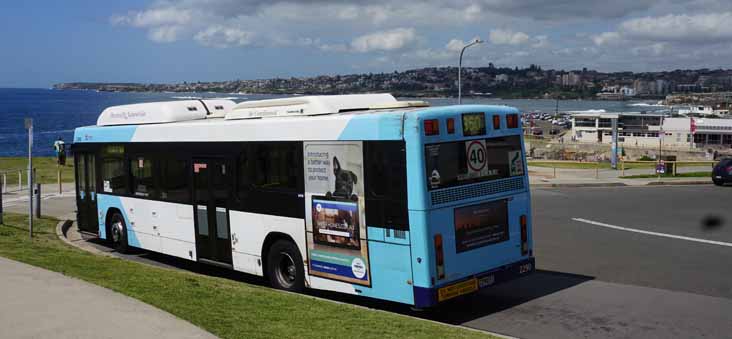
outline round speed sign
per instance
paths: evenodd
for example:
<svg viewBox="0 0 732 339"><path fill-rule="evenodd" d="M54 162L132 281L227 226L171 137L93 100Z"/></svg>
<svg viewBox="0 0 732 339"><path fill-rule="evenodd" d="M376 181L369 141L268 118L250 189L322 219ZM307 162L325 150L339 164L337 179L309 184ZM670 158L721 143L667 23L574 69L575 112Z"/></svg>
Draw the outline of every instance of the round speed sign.
<svg viewBox="0 0 732 339"><path fill-rule="evenodd" d="M486 165L486 151L484 146L482 142L475 140L470 143L467 148L467 160L469 168L474 171L481 171Z"/></svg>

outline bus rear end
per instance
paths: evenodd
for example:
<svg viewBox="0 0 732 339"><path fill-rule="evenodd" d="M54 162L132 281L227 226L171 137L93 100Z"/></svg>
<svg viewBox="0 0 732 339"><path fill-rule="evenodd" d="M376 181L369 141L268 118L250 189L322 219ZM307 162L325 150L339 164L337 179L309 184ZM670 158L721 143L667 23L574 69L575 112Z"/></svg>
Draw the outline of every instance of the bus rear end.
<svg viewBox="0 0 732 339"><path fill-rule="evenodd" d="M503 106L465 106L439 107L408 115L405 124L405 136L408 153L409 213L411 230L415 307L432 307L441 302L526 275L534 270L531 233L531 218L529 184L523 146L520 113L515 109Z"/></svg>

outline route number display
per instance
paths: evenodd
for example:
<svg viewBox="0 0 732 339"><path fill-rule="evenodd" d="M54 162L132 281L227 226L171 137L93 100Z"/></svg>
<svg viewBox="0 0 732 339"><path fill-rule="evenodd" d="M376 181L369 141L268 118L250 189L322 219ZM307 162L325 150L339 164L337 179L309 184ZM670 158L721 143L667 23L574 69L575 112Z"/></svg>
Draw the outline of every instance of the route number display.
<svg viewBox="0 0 732 339"><path fill-rule="evenodd" d="M481 112L479 113L468 113L462 114L462 118L463 136L472 136L483 135L486 133L485 120L485 114Z"/></svg>

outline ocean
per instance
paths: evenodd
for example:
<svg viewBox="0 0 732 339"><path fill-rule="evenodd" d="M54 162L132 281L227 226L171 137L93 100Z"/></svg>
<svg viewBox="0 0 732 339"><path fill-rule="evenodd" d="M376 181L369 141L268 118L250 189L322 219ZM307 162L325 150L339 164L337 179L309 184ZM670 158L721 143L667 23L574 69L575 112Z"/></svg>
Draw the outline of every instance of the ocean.
<svg viewBox="0 0 732 339"><path fill-rule="evenodd" d="M120 93L77 90L17 89L0 88L0 157L9 156L27 156L27 133L24 127L24 118L29 117L34 120L34 156L53 156L53 142L60 137L69 144L73 139L73 131L76 127L94 125L100 112L110 106L134 103L162 101L197 98L227 98L237 102L273 98L282 96L254 94L190 93ZM651 102L627 101L563 100L558 102L560 112L598 111L615 112L629 112L650 111L664 109ZM490 104L514 106L525 112L535 111L554 112L558 103L554 100L543 100L527 99L505 100L489 98L464 98L463 104ZM456 104L456 98L431 98L417 100L426 100L433 106Z"/></svg>

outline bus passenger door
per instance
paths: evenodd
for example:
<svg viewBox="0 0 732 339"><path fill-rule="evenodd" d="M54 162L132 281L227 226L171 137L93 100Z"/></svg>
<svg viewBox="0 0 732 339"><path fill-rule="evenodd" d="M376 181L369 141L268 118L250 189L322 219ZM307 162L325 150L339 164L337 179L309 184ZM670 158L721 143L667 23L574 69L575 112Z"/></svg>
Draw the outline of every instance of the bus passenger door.
<svg viewBox="0 0 732 339"><path fill-rule="evenodd" d="M228 211L228 202L232 185L231 180L232 176L230 167L226 161L221 159L195 159L193 163L194 179L194 210L196 234L196 245L197 257L199 261L226 266L231 266L232 262L231 244Z"/></svg>
<svg viewBox="0 0 732 339"><path fill-rule="evenodd" d="M94 154L84 153L77 153L75 157L75 163L77 175L76 185L77 207L77 216L79 228L83 231L97 233L98 227L96 185L96 163Z"/></svg>

